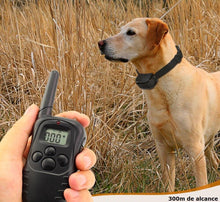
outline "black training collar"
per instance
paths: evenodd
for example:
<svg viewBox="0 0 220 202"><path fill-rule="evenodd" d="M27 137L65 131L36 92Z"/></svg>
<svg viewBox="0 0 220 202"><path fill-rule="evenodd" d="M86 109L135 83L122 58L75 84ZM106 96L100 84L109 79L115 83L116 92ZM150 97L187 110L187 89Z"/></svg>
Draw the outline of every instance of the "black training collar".
<svg viewBox="0 0 220 202"><path fill-rule="evenodd" d="M183 57L182 53L179 47L177 46L176 45L177 51L177 53L171 61L161 69L154 74L153 73L143 74L142 74L137 71L138 75L136 79L136 84L142 89L153 89L156 85L158 81L158 79L166 74L170 71L179 63L180 63Z"/></svg>

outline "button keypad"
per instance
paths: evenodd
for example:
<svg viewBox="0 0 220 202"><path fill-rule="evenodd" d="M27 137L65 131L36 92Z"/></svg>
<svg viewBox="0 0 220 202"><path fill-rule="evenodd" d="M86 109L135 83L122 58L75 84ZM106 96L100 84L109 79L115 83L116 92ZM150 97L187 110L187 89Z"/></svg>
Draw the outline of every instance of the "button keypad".
<svg viewBox="0 0 220 202"><path fill-rule="evenodd" d="M42 166L43 169L49 171L53 170L56 166L56 164L54 160L55 159L49 158L45 158L42 162L41 166Z"/></svg>
<svg viewBox="0 0 220 202"><path fill-rule="evenodd" d="M60 166L63 167L67 165L68 165L69 161L67 157L68 156L66 156L62 154L58 156L57 160Z"/></svg>
<svg viewBox="0 0 220 202"><path fill-rule="evenodd" d="M57 154L56 148L52 146L49 146L45 148L43 153L39 151L35 151L32 155L32 158L33 162L37 163L37 162L41 163L39 165L43 170L50 171L55 170L57 166L61 168L61 166L64 170L66 165L67 166L68 166L69 160L67 156L63 154Z"/></svg>
<svg viewBox="0 0 220 202"><path fill-rule="evenodd" d="M45 154L48 156L54 156L56 153L56 149L54 147L50 146L45 149Z"/></svg>
<svg viewBox="0 0 220 202"><path fill-rule="evenodd" d="M36 162L40 161L43 156L43 154L41 152L37 151L33 153L35 154L32 155L32 159L35 163Z"/></svg>

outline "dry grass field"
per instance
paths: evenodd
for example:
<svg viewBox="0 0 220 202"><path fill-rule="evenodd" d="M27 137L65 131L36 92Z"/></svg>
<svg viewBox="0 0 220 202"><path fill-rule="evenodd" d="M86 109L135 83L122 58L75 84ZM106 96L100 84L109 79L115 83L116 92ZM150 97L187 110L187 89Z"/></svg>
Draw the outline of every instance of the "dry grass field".
<svg viewBox="0 0 220 202"><path fill-rule="evenodd" d="M131 63L122 64L109 62L101 56L97 45L98 41L118 32L120 27L135 17L160 17L168 11L163 6L163 2L159 0L155 1L145 0L140 1L132 0L77 0L73 1L61 0L46 0L30 1L0 0L0 137L2 137L11 126L24 112L27 107L33 103L39 105L45 88L49 73L52 69L56 69L60 72L60 76L53 114L68 110L76 110L86 114L91 118L91 123L87 130L88 139L87 146L95 151L98 158L94 171L96 175L97 181L91 193L148 192L161 192L165 190L161 180L160 166L155 149L155 145L149 130L146 117L147 107L143 93L135 84L136 71ZM215 71L220 70L220 0L182 0L169 12L163 18L168 24L174 39L180 46L185 57L193 64L208 71ZM185 190L195 187L195 182L192 172L192 166L187 155L181 149L177 154L176 190ZM220 179L219 172L214 170L208 161L208 179L210 183ZM215 148L220 155L220 137L216 136ZM177 1L168 0L168 7L171 8Z"/></svg>

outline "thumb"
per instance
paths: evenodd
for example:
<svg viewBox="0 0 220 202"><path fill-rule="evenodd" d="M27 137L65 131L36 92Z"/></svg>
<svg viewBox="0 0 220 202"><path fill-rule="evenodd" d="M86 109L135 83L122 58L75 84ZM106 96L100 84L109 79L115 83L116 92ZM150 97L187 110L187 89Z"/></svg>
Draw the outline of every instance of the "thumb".
<svg viewBox="0 0 220 202"><path fill-rule="evenodd" d="M29 137L37 117L39 109L36 105L33 104L28 108L24 114L13 126L6 134L2 140L1 143L1 149L5 150L9 154L18 155L16 156L22 157Z"/></svg>

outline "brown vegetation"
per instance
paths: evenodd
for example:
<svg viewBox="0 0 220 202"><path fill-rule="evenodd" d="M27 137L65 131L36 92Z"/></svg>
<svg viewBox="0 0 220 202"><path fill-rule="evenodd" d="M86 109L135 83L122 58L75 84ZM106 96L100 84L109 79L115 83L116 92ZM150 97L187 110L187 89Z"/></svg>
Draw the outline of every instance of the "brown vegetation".
<svg viewBox="0 0 220 202"><path fill-rule="evenodd" d="M41 100L49 73L52 69L57 69L60 73L60 78L54 106L54 114L66 110L76 110L86 114L91 118L91 125L87 128L88 140L87 145L97 153L98 161L94 169L97 180L93 193L120 192L162 192L164 188L161 179L160 165L156 154L154 142L149 131L146 117L147 107L142 92L135 84L136 71L130 63L126 64L112 63L106 60L101 56L97 46L98 41L118 32L119 27L136 17L160 17L167 11L163 7L163 1L149 1L119 0L113 1L103 0L99 1L83 0L68 1L64 0L49 0L29 1L22 5L15 5L12 1L2 0L0 4L0 136L2 136L23 113L26 108L33 103L40 105ZM195 65L208 71L217 71L220 67L220 36L220 18L219 14L220 6L220 0L183 0L163 18L168 24L175 41L179 44L186 58ZM192 167L187 156L179 150L177 164L176 190L182 190L192 188L195 184L192 174ZM209 166L209 183L219 179L219 173ZM216 137L215 147L219 150L219 137ZM169 0L169 9L178 1Z"/></svg>

